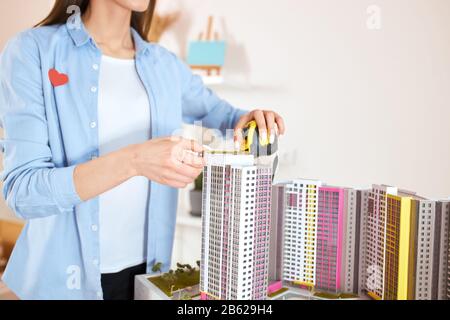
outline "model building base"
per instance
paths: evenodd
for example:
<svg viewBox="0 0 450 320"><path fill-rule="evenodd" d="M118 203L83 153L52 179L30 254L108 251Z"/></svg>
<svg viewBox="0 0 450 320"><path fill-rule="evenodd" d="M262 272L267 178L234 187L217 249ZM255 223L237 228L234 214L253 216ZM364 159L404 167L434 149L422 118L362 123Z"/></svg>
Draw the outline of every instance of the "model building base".
<svg viewBox="0 0 450 320"><path fill-rule="evenodd" d="M344 293L338 294L329 293L305 289L295 285L291 284L284 284L282 289L276 292L268 295L268 300L371 300L367 295L363 294L359 295L347 294Z"/></svg>
<svg viewBox="0 0 450 320"><path fill-rule="evenodd" d="M193 274L186 273L177 279L168 273L157 275L140 275L135 277L135 300L200 300L199 283L199 272L197 269ZM267 300L371 300L368 296L364 294L358 296L350 294L334 294L305 289L291 283L282 283L282 286L276 291L267 295Z"/></svg>
<svg viewBox="0 0 450 320"><path fill-rule="evenodd" d="M193 268L189 265L177 264L178 267L175 271L171 270L166 273L162 273L154 275L140 275L135 277L135 300L200 300L199 283L200 272L198 268Z"/></svg>

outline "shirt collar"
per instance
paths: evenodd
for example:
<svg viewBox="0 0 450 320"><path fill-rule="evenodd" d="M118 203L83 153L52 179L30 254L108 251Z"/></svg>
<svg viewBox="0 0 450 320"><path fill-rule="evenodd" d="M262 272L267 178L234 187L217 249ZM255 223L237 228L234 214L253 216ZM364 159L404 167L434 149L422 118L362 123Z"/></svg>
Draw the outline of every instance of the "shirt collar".
<svg viewBox="0 0 450 320"><path fill-rule="evenodd" d="M66 23L67 30L71 37L75 45L78 47L85 45L89 40L93 40L85 27L80 14L76 14L69 18ZM138 56L144 53L148 48L147 42L144 40L134 28L131 28L131 31L135 46L136 50L136 55Z"/></svg>
<svg viewBox="0 0 450 320"><path fill-rule="evenodd" d="M140 35L134 28L131 28L131 31L135 46L136 54L137 56L146 52L148 48L148 44Z"/></svg>
<svg viewBox="0 0 450 320"><path fill-rule="evenodd" d="M68 18L67 22L66 23L66 27L69 34L77 47L79 47L87 43L90 39L91 38L85 27L80 14L78 13Z"/></svg>

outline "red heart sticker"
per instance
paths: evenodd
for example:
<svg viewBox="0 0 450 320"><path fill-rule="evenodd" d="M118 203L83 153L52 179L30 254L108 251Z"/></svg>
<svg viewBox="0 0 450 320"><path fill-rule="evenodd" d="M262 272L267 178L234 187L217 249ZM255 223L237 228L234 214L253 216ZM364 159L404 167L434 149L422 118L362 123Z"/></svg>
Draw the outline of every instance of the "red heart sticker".
<svg viewBox="0 0 450 320"><path fill-rule="evenodd" d="M48 73L50 81L54 87L56 87L64 85L68 83L69 79L67 75L62 73L60 73L55 69L50 69Z"/></svg>

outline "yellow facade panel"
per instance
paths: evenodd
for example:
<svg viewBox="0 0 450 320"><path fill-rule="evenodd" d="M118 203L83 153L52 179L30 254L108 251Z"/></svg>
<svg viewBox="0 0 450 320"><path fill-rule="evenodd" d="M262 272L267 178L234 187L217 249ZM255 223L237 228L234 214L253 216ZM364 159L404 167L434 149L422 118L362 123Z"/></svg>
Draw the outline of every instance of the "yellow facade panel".
<svg viewBox="0 0 450 320"><path fill-rule="evenodd" d="M399 254L398 289L398 300L405 300L414 299L414 259L415 241L416 219L415 200L409 197L402 197L401 201L400 220L400 233Z"/></svg>

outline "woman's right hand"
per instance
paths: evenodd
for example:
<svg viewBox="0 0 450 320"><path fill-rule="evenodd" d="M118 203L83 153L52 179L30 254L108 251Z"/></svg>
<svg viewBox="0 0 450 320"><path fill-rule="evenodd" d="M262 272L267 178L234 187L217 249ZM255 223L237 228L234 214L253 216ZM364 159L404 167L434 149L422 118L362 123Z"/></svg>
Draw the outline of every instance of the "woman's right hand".
<svg viewBox="0 0 450 320"><path fill-rule="evenodd" d="M203 151L203 147L194 141L175 137L169 138L161 138L150 140L144 143L130 146L76 166L74 173L74 181L76 190L81 200L85 201L89 200L106 192L135 176L143 176L152 181L172 187L177 188L183 188L195 180L200 174L205 164L204 158L194 155Z"/></svg>
<svg viewBox="0 0 450 320"><path fill-rule="evenodd" d="M203 147L193 140L189 140L177 137L169 137L167 138L157 138L131 147L132 152L131 165L136 176L143 176L152 181L172 187L177 188L183 188L194 181L200 174L205 164L204 159L196 154L203 152Z"/></svg>

